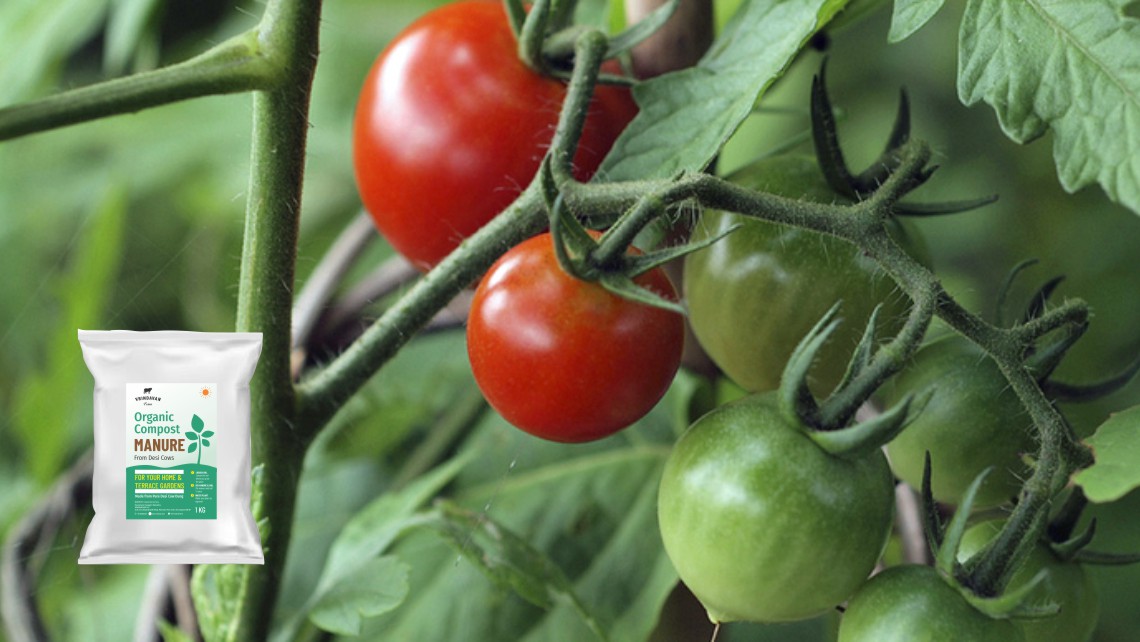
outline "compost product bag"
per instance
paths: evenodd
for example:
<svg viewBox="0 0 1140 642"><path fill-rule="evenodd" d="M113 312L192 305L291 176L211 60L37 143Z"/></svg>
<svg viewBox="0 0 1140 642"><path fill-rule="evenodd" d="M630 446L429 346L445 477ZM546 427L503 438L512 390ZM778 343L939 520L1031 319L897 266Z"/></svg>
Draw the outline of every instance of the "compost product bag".
<svg viewBox="0 0 1140 642"><path fill-rule="evenodd" d="M260 540L250 509L251 477L250 463L249 384L261 350L261 333L232 333L97 331L78 331L85 362L94 378L94 427L95 461L92 492L94 512L79 557L80 564L264 563Z"/></svg>

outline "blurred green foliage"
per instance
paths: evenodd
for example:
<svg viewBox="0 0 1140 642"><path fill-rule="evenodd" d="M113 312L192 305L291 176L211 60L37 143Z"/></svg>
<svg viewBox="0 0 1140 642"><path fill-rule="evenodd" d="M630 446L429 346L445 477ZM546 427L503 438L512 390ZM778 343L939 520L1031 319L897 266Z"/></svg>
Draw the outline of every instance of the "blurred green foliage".
<svg viewBox="0 0 1140 642"><path fill-rule="evenodd" d="M233 325L250 141L250 97L242 95L201 99L0 143L0 404L0 536L6 534L60 473L91 446L90 382L74 334L77 327L225 331ZM459 332L419 338L342 411L307 459L291 556L283 583L283 612L305 603L319 578L328 550L353 515L381 493L407 483L417 451L479 453L451 484L452 496L526 538L560 564L594 615L630 637L643 636L667 597L671 610L654 639L668 640L704 625L680 592L668 598L675 578L656 541L654 477L670 441L683 426L693 385L682 380L656 412L634 429L593 446L569 447L543 443L514 431L478 403ZM1000 193L999 202L976 212L916 222L927 237L935 267L950 291L971 309L989 311L1005 271L1024 258L1040 259L1015 290L1023 298L1050 275L1068 275L1057 296L1084 297L1096 313L1090 330L1059 371L1063 378L1089 381L1117 371L1140 352L1140 219L1091 188L1070 196L1059 187L1047 139L1022 148L1004 137L989 107L964 108L955 93L957 3L904 43L888 46L889 10L831 34L829 79L849 160L858 167L876 157L894 114L898 88L906 85L912 100L915 135L932 142L942 169L914 198L934 201ZM158 3L148 0L10 0L0 5L0 42L11 55L0 59L0 105L182 59L253 25L261 5L237 2ZM336 234L359 210L350 161L351 118L358 88L375 55L399 29L438 0L338 0L324 3L320 58L313 96L297 281L302 284ZM492 585L434 536L418 532L392 548L412 565L410 599L400 609L365 622L366 639L453 639L468 626L501 639L590 639L565 604L547 613ZM85 521L65 527L45 556L37 598L52 634L62 640L120 640L129 638L147 574L142 567L76 567ZM808 87L822 56L810 50L802 55L725 150L718 162L726 172L806 131ZM1140 590L1140 568L1097 570L1104 603L1099 642L1134 641L1140 622L1133 598ZM1099 549L1136 550L1140 493L1114 504L1100 508ZM726 625L722 640L829 640L833 617L787 627ZM1069 412L1080 430L1089 432L1113 410L1140 403L1140 384ZM432 429L447 420L472 427L458 443L432 444ZM391 252L377 241L351 275L357 278ZM622 594L616 576L635 577L644 590ZM608 14L600 0L584 8L600 19Z"/></svg>

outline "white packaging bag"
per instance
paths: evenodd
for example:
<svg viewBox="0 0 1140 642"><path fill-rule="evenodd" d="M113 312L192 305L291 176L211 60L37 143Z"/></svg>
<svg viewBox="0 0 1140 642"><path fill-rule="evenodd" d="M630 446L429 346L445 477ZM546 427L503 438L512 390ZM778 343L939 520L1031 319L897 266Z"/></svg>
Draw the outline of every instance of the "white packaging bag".
<svg viewBox="0 0 1140 642"><path fill-rule="evenodd" d="M92 492L94 513L80 553L79 564L142 564L264 563L260 539L250 508L251 484L249 383L261 351L261 333L207 333L172 331L149 332L80 330L78 334L85 362L94 378L94 470Z"/></svg>

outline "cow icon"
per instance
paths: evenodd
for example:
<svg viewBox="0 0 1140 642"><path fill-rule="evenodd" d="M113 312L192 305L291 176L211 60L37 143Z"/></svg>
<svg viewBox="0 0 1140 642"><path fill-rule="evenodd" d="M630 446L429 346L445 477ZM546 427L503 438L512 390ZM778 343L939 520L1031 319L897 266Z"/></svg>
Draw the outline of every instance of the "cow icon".
<svg viewBox="0 0 1140 642"><path fill-rule="evenodd" d="M143 391L144 394L149 394L152 390L152 388L151 388L147 387L149 388L144 388Z"/></svg>

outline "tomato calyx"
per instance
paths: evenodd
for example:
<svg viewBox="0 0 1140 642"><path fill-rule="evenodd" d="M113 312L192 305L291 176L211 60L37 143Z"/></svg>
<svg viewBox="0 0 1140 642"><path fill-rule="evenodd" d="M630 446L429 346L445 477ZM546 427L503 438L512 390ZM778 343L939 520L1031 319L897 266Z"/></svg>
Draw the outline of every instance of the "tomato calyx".
<svg viewBox="0 0 1140 642"><path fill-rule="evenodd" d="M786 365L777 394L779 408L787 418L803 428L811 439L821 448L832 455L848 458L858 458L880 448L900 433L922 408L924 401L915 395L909 395L892 407L875 417L853 424L854 411L841 414L842 419L834 423L827 422L820 410L820 405L809 388L807 376L812 363L821 348L841 322L837 317L840 306L838 302L822 317L797 346ZM848 370L848 379L856 377L870 360L878 309L872 313L862 339L856 349ZM869 391L866 397L854 400L860 407L870 396ZM832 395L824 404L836 397Z"/></svg>
<svg viewBox="0 0 1140 642"><path fill-rule="evenodd" d="M882 154L863 171L856 175L849 169L840 146L833 107L826 89L826 57L818 74L813 77L811 93L811 115L813 144L825 177L835 191L854 201L863 200L878 190L887 178L901 166L903 158L901 151L910 139L910 116L909 99L905 89L900 90L900 98L895 120ZM929 216L960 213L994 203L999 197L995 194L971 199L930 203L895 203L892 208L893 214L913 216ZM929 180L938 166L932 166L911 177L911 185L904 191L911 191Z"/></svg>
<svg viewBox="0 0 1140 642"><path fill-rule="evenodd" d="M735 226L718 235L705 240L643 253L630 253L626 250L631 247L637 235L647 226L662 217L666 211L664 204L657 196L650 194L643 197L621 215L611 227L603 233L587 229L570 210L556 185L549 159L546 159L541 172L543 190L550 220L550 229L556 257L562 269L568 274L580 280L598 283L613 294L630 300L682 314L686 313L684 307L673 299L647 289L634 282L635 278L664 264L711 245L736 229Z"/></svg>
<svg viewBox="0 0 1140 642"><path fill-rule="evenodd" d="M566 80L570 79L576 42L586 32L597 31L594 27L571 24L576 1L539 0L528 6L521 0L505 0L506 9L511 26L518 40L519 59L538 73ZM615 35L606 37L605 60L617 58L654 33L672 16L679 4L679 0L669 0L641 20ZM628 85L634 82L630 77L602 72L598 78L598 83Z"/></svg>
<svg viewBox="0 0 1140 642"><path fill-rule="evenodd" d="M1008 582L1023 560L1015 560L1010 558L1028 554L1017 547L1010 547L1007 542L1004 550L990 550L1003 545L1003 537L999 536L964 564L958 560L963 539L967 530L972 509L985 480L994 471L993 467L983 470L968 487L958 509L947 524L943 524L932 495L930 456L927 452L924 465L922 496L925 532L934 558L934 565L941 577L957 590L976 609L995 619L1017 618L1028 619L1049 617L1058 613L1059 605L1052 603L1043 604L1030 600L1030 594L1037 590L1047 578L1047 573L1042 571L1025 583L1011 590L1006 588ZM973 571L976 562L994 554L1006 558L1007 573L996 591L990 594L977 584Z"/></svg>

